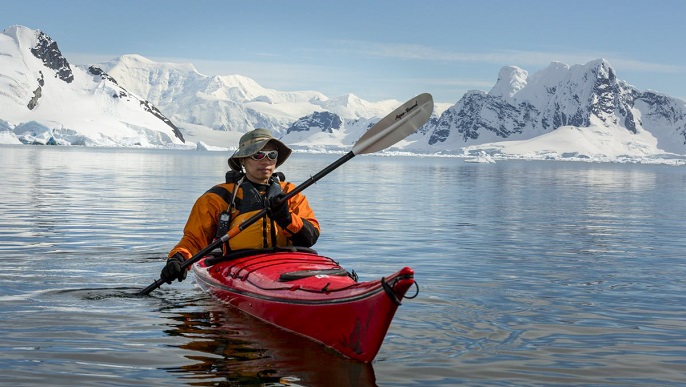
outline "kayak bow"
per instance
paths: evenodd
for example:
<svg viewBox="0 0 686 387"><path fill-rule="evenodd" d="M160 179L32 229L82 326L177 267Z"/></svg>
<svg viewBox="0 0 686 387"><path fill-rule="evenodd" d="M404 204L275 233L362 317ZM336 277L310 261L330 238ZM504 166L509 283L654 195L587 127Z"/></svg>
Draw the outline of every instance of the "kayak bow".
<svg viewBox="0 0 686 387"><path fill-rule="evenodd" d="M269 323L321 343L352 359L370 363L378 353L396 310L409 288L415 283L413 269L406 267L389 276L374 281L358 282L355 274L348 272L331 259L317 254L311 249L297 249L300 251L257 251L241 252L225 257L206 257L191 266L200 287L221 301Z"/></svg>

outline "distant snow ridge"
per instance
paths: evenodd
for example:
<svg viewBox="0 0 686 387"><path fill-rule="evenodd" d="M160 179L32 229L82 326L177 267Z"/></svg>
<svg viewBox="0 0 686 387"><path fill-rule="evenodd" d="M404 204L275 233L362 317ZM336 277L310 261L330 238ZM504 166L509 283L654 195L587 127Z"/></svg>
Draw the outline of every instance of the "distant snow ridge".
<svg viewBox="0 0 686 387"><path fill-rule="evenodd" d="M316 112L327 112L338 115L340 119L381 118L402 103L396 100L373 102L365 101L351 94L330 99L318 91L304 91L286 92L265 88L250 78L239 75L222 75L208 76L200 74L192 65L182 65L171 63L157 63L137 55L126 55L100 65L107 73L115 77L128 88L155 104L161 111L166 112L179 127L194 127L199 125L213 130L244 133L255 128L261 127L269 129L277 135L284 135L295 122Z"/></svg>

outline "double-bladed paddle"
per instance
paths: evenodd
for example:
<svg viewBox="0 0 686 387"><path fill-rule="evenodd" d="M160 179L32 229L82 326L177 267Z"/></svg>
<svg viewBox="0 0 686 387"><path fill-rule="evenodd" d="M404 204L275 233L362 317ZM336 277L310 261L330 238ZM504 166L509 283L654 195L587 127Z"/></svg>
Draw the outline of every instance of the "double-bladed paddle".
<svg viewBox="0 0 686 387"><path fill-rule="evenodd" d="M413 98L396 109L374 125L360 138L349 152L286 194L280 201L286 201L316 182L355 156L361 154L373 153L395 144L404 139L426 123L432 114L434 105L432 96L428 93L423 93ZM227 234L215 240L181 265L181 269L184 270L260 219L267 213L267 209L263 209L237 226L229 230ZM146 295L160 286L165 282L160 278L144 289L138 292L139 295Z"/></svg>

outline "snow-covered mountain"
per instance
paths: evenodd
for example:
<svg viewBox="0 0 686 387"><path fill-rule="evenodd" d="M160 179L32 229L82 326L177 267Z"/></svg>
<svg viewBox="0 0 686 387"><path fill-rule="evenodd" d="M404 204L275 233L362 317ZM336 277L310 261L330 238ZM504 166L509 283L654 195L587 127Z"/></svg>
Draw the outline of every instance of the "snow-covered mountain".
<svg viewBox="0 0 686 387"><path fill-rule="evenodd" d="M686 105L684 101L651 91L642 92L616 77L615 71L607 61L600 59L581 65L570 66L555 62L543 70L529 77L525 70L512 66L503 68L494 87L488 93L481 91L469 91L452 107L446 110L436 122L429 125L425 133L414 137L415 143L408 148L416 151L453 153L488 150L492 153L527 153L550 157L564 153L571 156L592 157L600 155L626 156L644 156L665 153L686 154Z"/></svg>
<svg viewBox="0 0 686 387"><path fill-rule="evenodd" d="M105 63L88 66L73 66L61 55L56 43L41 31L14 25L0 34L0 142L44 143L51 137L62 144L180 146L185 137L187 147L202 149L234 147L240 135L256 127L267 127L295 148L316 151L348 149L373 124L401 104L397 99L370 103L350 94L331 99L317 91L287 92L264 88L252 79L239 75L208 76L198 73L191 64L158 63L137 55L126 55ZM502 157L559 158L652 157L669 153L686 156L686 105L684 101L651 91L640 91L620 79L607 61L600 59L581 65L568 65L556 62L532 75L517 66L503 67L491 91L469 91L455 104L437 104L430 122L390 150L426 154L483 155Z"/></svg>
<svg viewBox="0 0 686 387"><path fill-rule="evenodd" d="M144 146L182 144L184 139L178 128L153 105L130 92L98 68L72 66L61 53L56 42L44 33L21 26L12 26L0 33L0 131L4 142L39 143L44 144L50 142L60 144L122 146L140 145Z"/></svg>
<svg viewBox="0 0 686 387"><path fill-rule="evenodd" d="M190 133L189 138L204 142L202 127L218 132L229 132L241 134L258 127L268 128L277 135L283 135L292 124L302 117L317 113L329 112L348 120L381 118L401 104L397 99L377 102L367 102L352 94L331 99L316 91L285 92L264 88L252 79L240 75L206 76L198 73L192 65L182 65L170 63L158 63L137 55L126 55L109 62L97 65L110 75L129 87L132 91L150 101L168 114L177 125ZM202 133L196 137L192 133L197 131Z"/></svg>

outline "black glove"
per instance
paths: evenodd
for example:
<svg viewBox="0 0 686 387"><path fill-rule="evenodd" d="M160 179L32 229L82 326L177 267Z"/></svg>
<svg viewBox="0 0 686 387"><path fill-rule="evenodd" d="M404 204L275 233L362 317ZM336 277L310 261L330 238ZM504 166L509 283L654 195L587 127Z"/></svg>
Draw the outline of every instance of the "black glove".
<svg viewBox="0 0 686 387"><path fill-rule="evenodd" d="M275 196L270 199L268 212L270 217L282 228L287 228L292 222L290 210L288 204L288 200L282 200L287 195L283 192Z"/></svg>
<svg viewBox="0 0 686 387"><path fill-rule="evenodd" d="M169 258L164 268L162 269L160 277L162 280L168 284L171 284L174 279L176 279L180 282L186 279L187 274L187 270L180 267L185 261L184 257L180 253L176 253L176 254Z"/></svg>

